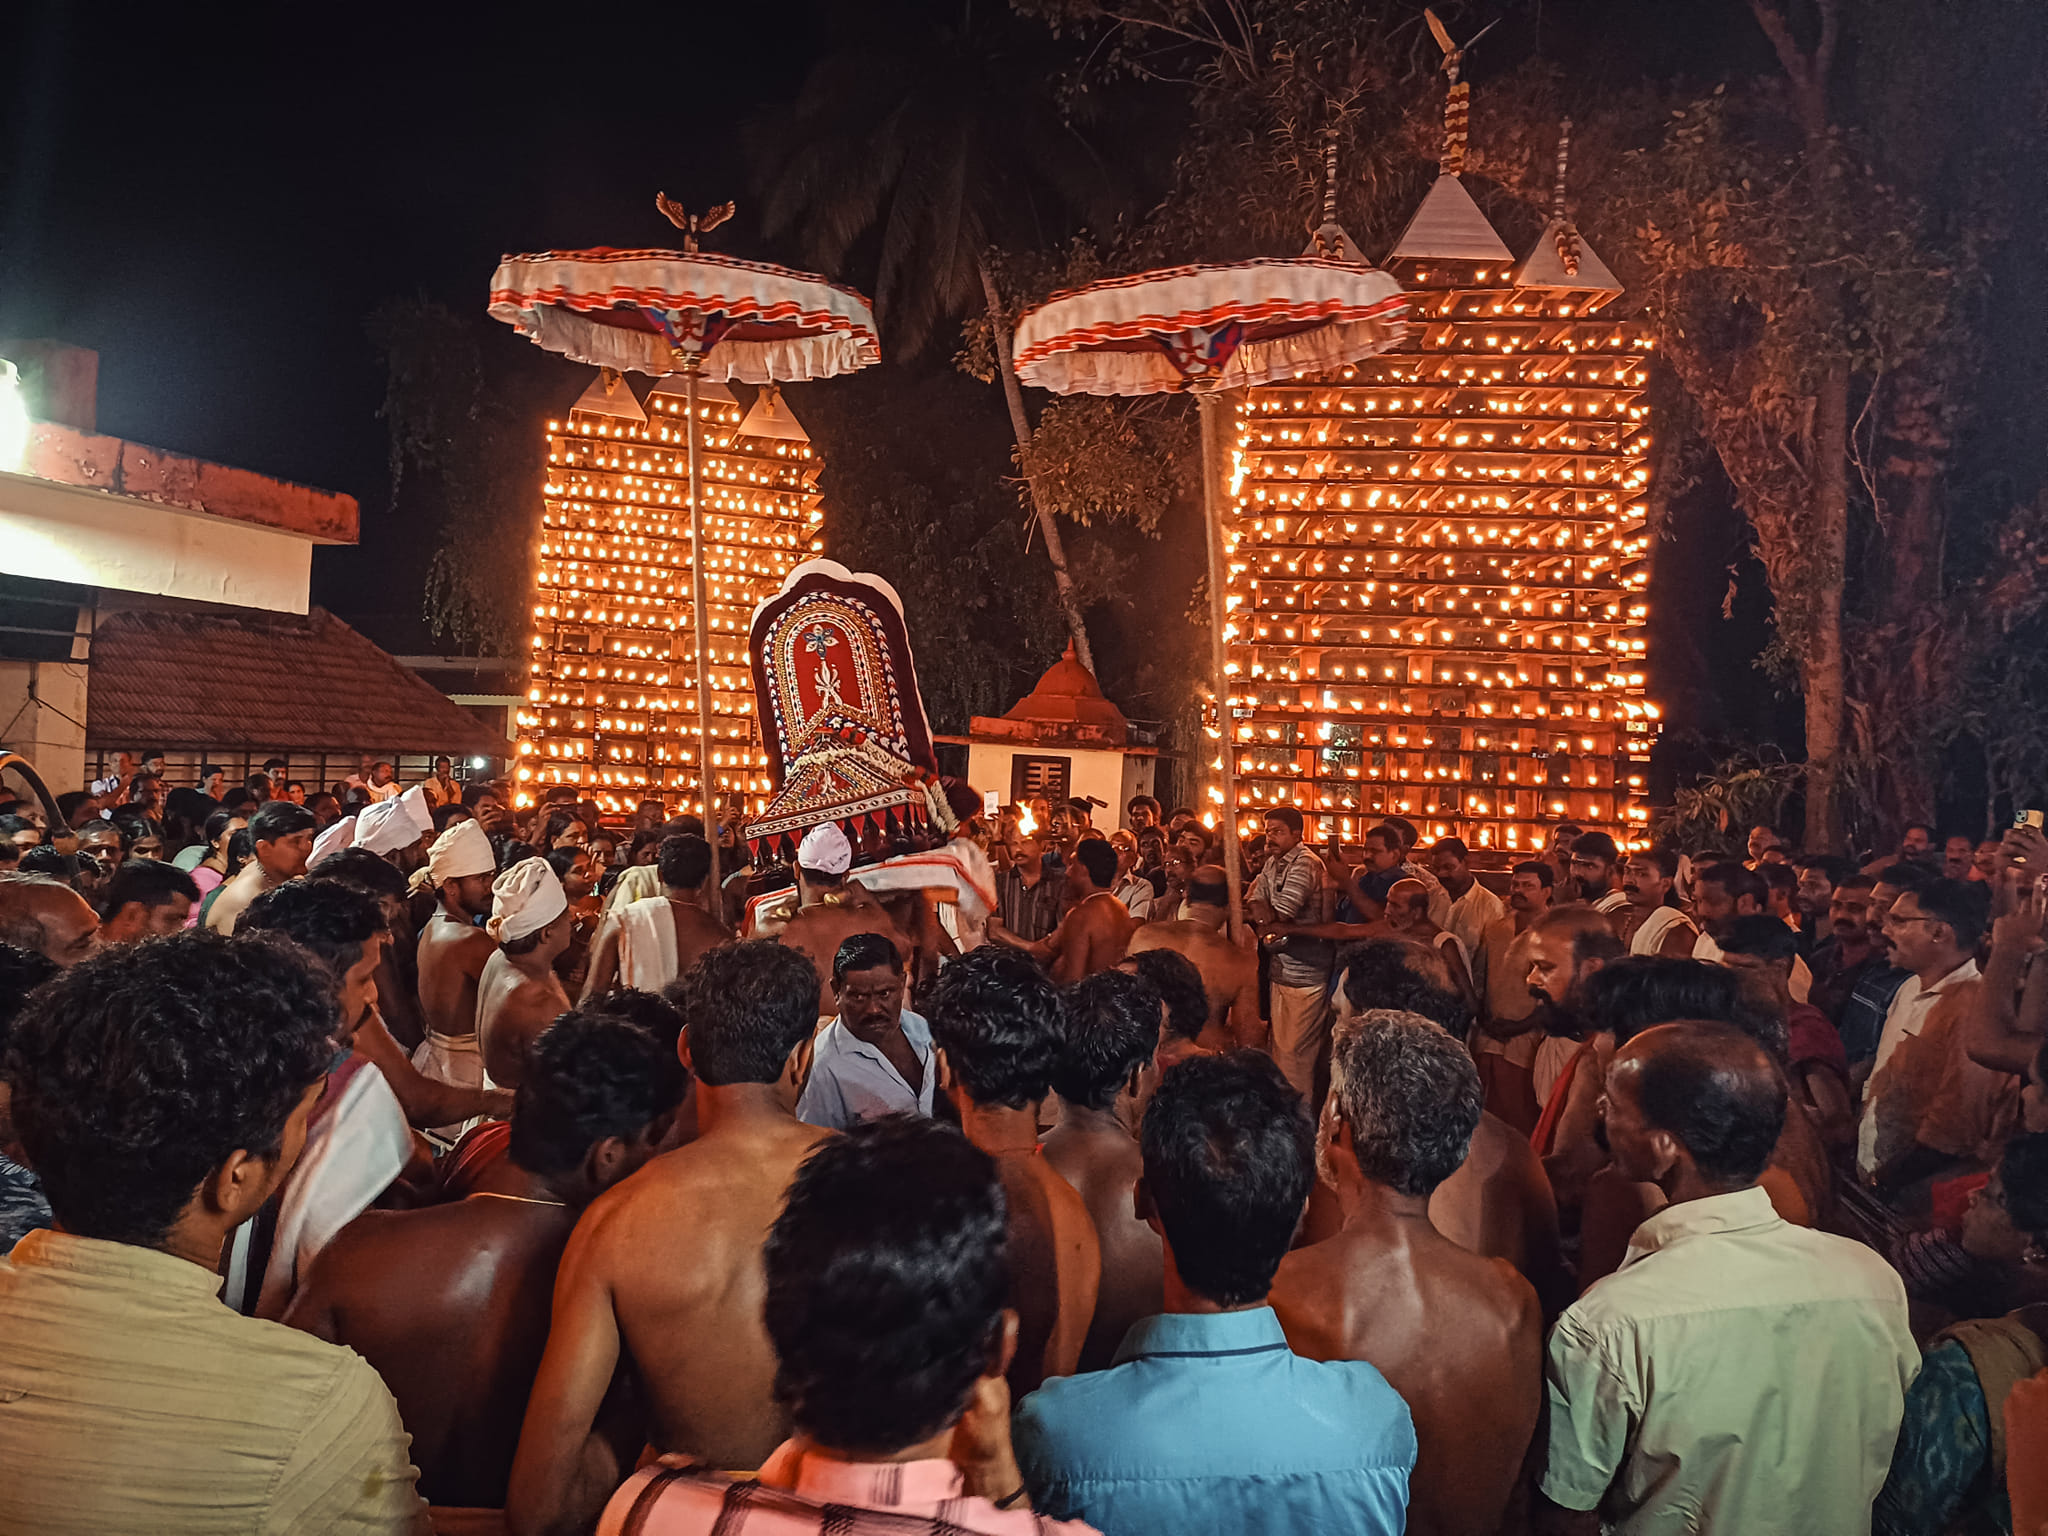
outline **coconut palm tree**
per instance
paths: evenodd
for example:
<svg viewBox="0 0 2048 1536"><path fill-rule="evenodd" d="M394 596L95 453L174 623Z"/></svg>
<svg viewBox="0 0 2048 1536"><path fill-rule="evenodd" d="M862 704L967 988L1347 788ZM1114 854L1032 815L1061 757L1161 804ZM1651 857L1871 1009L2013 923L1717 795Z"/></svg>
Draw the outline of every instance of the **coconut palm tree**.
<svg viewBox="0 0 2048 1536"><path fill-rule="evenodd" d="M1043 244L1107 207L1107 175L1051 99L1045 61L1006 50L991 33L963 24L865 45L828 57L813 70L793 104L756 118L746 136L764 194L763 225L768 234L799 228L809 263L831 273L853 256L871 259L879 320L887 343L900 356L914 355L932 340L942 322L979 308L987 313L1020 463L1028 464L1032 428L1012 362L1010 319L989 253L1007 239ZM1027 484L1063 611L1080 660L1093 671L1092 653L1053 508L1028 472Z"/></svg>

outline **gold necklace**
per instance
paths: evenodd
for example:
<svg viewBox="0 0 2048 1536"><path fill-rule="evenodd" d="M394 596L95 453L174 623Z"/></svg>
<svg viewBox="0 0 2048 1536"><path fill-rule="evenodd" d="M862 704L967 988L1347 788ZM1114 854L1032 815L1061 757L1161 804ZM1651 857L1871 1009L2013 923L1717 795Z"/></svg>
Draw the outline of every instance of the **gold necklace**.
<svg viewBox="0 0 2048 1536"><path fill-rule="evenodd" d="M566 1202L561 1200L549 1200L524 1197L492 1191L477 1191L469 1198L495 1198L503 1200L547 1206L566 1207Z"/></svg>

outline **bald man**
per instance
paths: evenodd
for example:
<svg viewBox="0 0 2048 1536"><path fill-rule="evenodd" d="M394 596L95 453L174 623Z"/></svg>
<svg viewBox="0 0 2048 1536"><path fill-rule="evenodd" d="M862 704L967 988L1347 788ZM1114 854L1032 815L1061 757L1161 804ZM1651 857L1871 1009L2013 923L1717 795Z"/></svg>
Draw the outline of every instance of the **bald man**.
<svg viewBox="0 0 2048 1536"><path fill-rule="evenodd" d="M1774 1060L1752 1039L1731 1027L1681 1022L1644 1029L1617 1052L1606 1074L1601 1116L1617 1169L1626 1179L1654 1183L1670 1203L1637 1229L1622 1268L1593 1287L1561 1316L1549 1344L1547 1453L1536 1528L1553 1536L1677 1529L1708 1533L1796 1530L1806 1536L1863 1536L1892 1459L1907 1388L1920 1368L1902 1282L1885 1260L1854 1241L1786 1224L1758 1184L1787 1117L1787 1082ZM1786 1454L1787 1426L1797 1426L1797 1453Z"/></svg>
<svg viewBox="0 0 2048 1536"><path fill-rule="evenodd" d="M83 896L61 881L45 875L0 872L0 941L42 955L60 967L71 967L90 957L98 947L99 920Z"/></svg>
<svg viewBox="0 0 2048 1536"><path fill-rule="evenodd" d="M1137 929L1128 943L1128 956L1155 949L1173 950L1192 963L1201 976L1209 1011L1203 1038L1218 1049L1233 1045L1256 1048L1264 1045L1264 1028L1259 1013L1257 957L1249 947L1232 944L1225 931L1228 913L1226 875L1221 866L1203 865L1193 870L1187 890L1187 918L1148 922Z"/></svg>

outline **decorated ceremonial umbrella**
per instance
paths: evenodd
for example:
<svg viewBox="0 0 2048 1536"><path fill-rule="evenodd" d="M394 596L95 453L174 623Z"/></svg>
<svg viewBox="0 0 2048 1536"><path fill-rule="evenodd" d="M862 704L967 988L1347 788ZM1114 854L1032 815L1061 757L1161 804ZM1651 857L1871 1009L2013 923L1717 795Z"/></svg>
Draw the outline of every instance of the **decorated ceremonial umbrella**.
<svg viewBox="0 0 2048 1536"><path fill-rule="evenodd" d="M823 378L857 370L880 359L876 327L868 300L853 290L792 269L700 252L697 238L732 215L730 202L701 217L688 214L663 194L656 207L684 232L684 251L597 249L505 256L492 279L488 310L537 344L583 363L656 376L683 374L689 420L688 455L700 762L711 854L711 890L719 890L719 837L711 773L710 699L706 675L709 650L699 456L698 378L763 385Z"/></svg>
<svg viewBox="0 0 2048 1536"><path fill-rule="evenodd" d="M1223 524L1226 392L1304 373L1325 371L1389 349L1406 335L1406 295L1392 276L1334 253L1351 249L1327 203L1323 227L1306 257L1175 267L1100 282L1058 294L1021 317L1013 343L1019 380L1054 392L1124 395L1193 390L1201 409L1213 679L1220 736L1225 858L1234 935L1241 931L1241 887L1231 715L1226 670Z"/></svg>

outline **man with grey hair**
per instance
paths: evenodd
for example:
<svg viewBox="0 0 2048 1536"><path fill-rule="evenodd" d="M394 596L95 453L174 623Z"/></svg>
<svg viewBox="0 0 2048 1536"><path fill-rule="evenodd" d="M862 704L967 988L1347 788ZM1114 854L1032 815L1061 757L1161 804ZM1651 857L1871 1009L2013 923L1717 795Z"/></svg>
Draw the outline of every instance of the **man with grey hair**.
<svg viewBox="0 0 2048 1536"><path fill-rule="evenodd" d="M1480 1536L1499 1527L1536 1427L1542 1393L1542 1316L1535 1290L1506 1260L1473 1254L1439 1233L1429 1218L1430 1194L1463 1165L1482 1115L1483 1094L1477 1070L1463 1045L1439 1025L1415 1013L1375 1008L1339 1021L1333 1046L1330 1091L1318 1127L1318 1175L1335 1193L1344 1224L1334 1237L1287 1255L1272 1286L1271 1301L1293 1351L1310 1359L1366 1361L1376 1366L1411 1408L1420 1450L1410 1485L1409 1530L1434 1536Z"/></svg>

